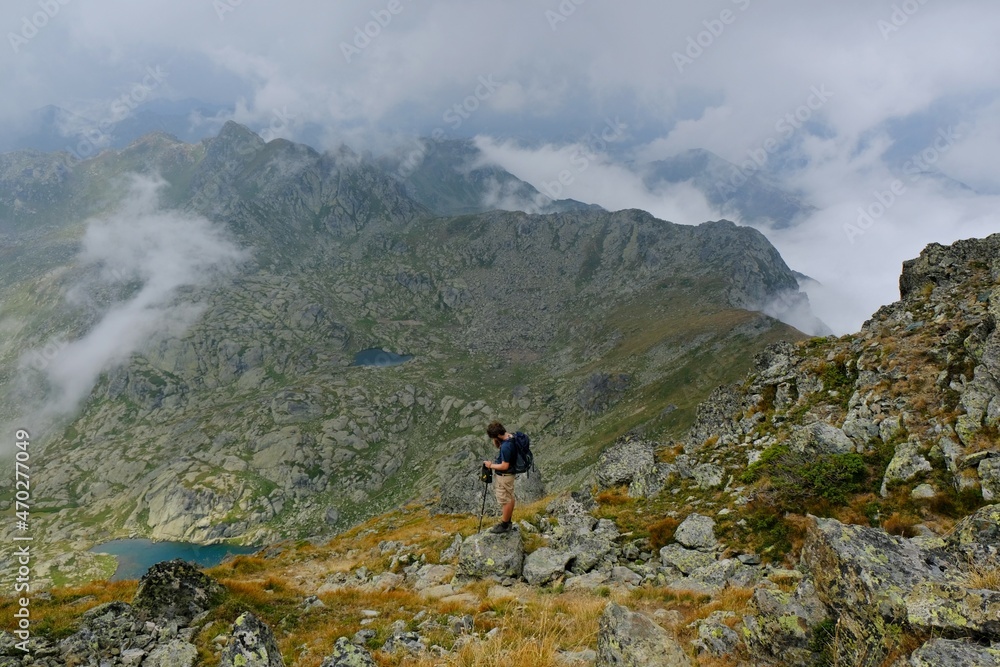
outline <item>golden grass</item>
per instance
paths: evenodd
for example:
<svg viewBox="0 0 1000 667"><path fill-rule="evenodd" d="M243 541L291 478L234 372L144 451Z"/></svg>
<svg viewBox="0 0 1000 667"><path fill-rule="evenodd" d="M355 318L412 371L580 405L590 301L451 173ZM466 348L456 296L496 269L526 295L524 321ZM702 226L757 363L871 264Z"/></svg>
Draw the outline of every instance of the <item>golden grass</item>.
<svg viewBox="0 0 1000 667"><path fill-rule="evenodd" d="M598 621L608 600L573 592L551 596L540 595L524 605L513 601L496 606L502 610L494 624L500 631L488 640L471 642L445 658L430 656L403 660L377 652L374 656L381 666L405 665L409 667L435 667L439 665L470 667L510 667L514 665L553 667L560 665L558 658L559 651L576 651L596 647Z"/></svg>
<svg viewBox="0 0 1000 667"><path fill-rule="evenodd" d="M977 563L971 563L965 578L967 584L970 588L1000 591L1000 558L994 556L985 562Z"/></svg>
<svg viewBox="0 0 1000 667"><path fill-rule="evenodd" d="M49 637L60 638L69 635L78 628L81 615L91 609L105 603L115 601L131 602L137 587L137 581L132 580L115 582L99 581L75 587L55 588L49 591L51 598L45 599L33 594L29 596L32 626L32 634ZM0 598L0 629L13 631L18 623L13 614L19 607L19 596Z"/></svg>

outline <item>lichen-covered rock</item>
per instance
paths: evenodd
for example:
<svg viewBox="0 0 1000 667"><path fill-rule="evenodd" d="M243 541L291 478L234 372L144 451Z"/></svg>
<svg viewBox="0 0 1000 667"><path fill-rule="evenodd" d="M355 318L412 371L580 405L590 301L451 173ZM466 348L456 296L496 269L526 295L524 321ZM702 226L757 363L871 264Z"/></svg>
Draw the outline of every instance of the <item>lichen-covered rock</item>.
<svg viewBox="0 0 1000 667"><path fill-rule="evenodd" d="M193 618L217 604L223 591L222 586L192 565L180 559L154 564L140 580L132 604L135 611L149 619L176 620L182 625L189 623Z"/></svg>
<svg viewBox="0 0 1000 667"><path fill-rule="evenodd" d="M710 565L716 561L715 555L708 553L687 549L678 544L670 544L663 547L659 552L661 563L666 567L672 567L686 575L700 568Z"/></svg>
<svg viewBox="0 0 1000 667"><path fill-rule="evenodd" d="M941 638L936 638L927 642L910 656L908 663L909 667L1000 667L1000 649L988 647L962 640L952 640Z"/></svg>
<svg viewBox="0 0 1000 667"><path fill-rule="evenodd" d="M607 449L603 451L598 461L596 472L598 487L604 489L628 484L628 492L631 497L649 497L657 494L663 487L666 477L664 469L656 462L654 444L646 441L634 439L626 436Z"/></svg>
<svg viewBox="0 0 1000 667"><path fill-rule="evenodd" d="M957 523L946 540L949 548L958 552L967 552L970 547L979 547L983 548L991 546L1000 549L1000 504L995 504L982 507L974 513L964 518Z"/></svg>
<svg viewBox="0 0 1000 667"><path fill-rule="evenodd" d="M883 497L888 496L888 485L897 481L905 482L914 479L918 474L932 471L932 466L920 452L921 443L914 441L897 444L894 455L885 472L880 492Z"/></svg>
<svg viewBox="0 0 1000 667"><path fill-rule="evenodd" d="M815 519L807 534L801 560L813 575L820 599L839 614L838 651L851 659L876 660L885 653L885 639L904 629L947 636L974 636L1000 640L1000 592L971 589L957 559L946 551L922 549L916 542L891 536L878 529L844 525L832 519ZM991 511L985 507L970 524L958 526L958 531L968 539L980 532L989 533ZM973 554L968 541L962 553Z"/></svg>
<svg viewBox="0 0 1000 667"><path fill-rule="evenodd" d="M710 489L722 486L725 478L725 470L719 466L709 463L696 465L691 471L691 475L700 489Z"/></svg>
<svg viewBox="0 0 1000 667"><path fill-rule="evenodd" d="M377 664L373 659L368 651L361 647L354 645L345 637L339 637L334 646L333 651L323 662L320 667L376 667Z"/></svg>
<svg viewBox="0 0 1000 667"><path fill-rule="evenodd" d="M718 545L714 530L715 526L715 519L692 512L675 530L674 537L676 542L687 548L703 551L712 551Z"/></svg>
<svg viewBox="0 0 1000 667"><path fill-rule="evenodd" d="M169 642L161 645L152 650L142 663L142 667L193 667L197 658L197 648L190 643L181 639L174 639Z"/></svg>
<svg viewBox="0 0 1000 667"><path fill-rule="evenodd" d="M519 530L515 527L508 532L499 534L483 533L471 536L464 541L459 552L459 569L464 575L476 578L495 577L518 577L522 574L524 559L523 539Z"/></svg>
<svg viewBox="0 0 1000 667"><path fill-rule="evenodd" d="M279 651L274 635L270 628L250 612L245 612L234 621L231 640L221 653L220 667L283 667L284 663Z"/></svg>
<svg viewBox="0 0 1000 667"><path fill-rule="evenodd" d="M750 606L751 613L743 618L746 644L758 662L764 664L791 667L799 665L812 665L816 663L815 633L822 632L823 622L829 617L826 608L817 596L812 582L807 579L801 582L793 593L788 593L776 587L758 587L754 592Z"/></svg>
<svg viewBox="0 0 1000 667"><path fill-rule="evenodd" d="M723 656L733 653L741 643L739 635L725 622L736 617L732 612L721 611L710 614L707 618L697 622L698 639L691 643L700 651L715 656Z"/></svg>
<svg viewBox="0 0 1000 667"><path fill-rule="evenodd" d="M736 559L723 559L695 569L688 573L688 577L684 582L684 587L711 594L730 586L744 588L750 588L760 581L762 577L762 572L760 568L746 566Z"/></svg>
<svg viewBox="0 0 1000 667"><path fill-rule="evenodd" d="M978 471L983 498L988 501L992 502L1000 499L1000 457L994 457L985 459L979 464Z"/></svg>
<svg viewBox="0 0 1000 667"><path fill-rule="evenodd" d="M855 450L855 445L847 435L841 429L824 422L815 422L802 427L793 427L790 441L792 450L809 454L842 454L851 452Z"/></svg>
<svg viewBox="0 0 1000 667"><path fill-rule="evenodd" d="M596 667L691 667L693 663L678 642L667 633L664 629L642 614L634 612L623 606L611 602L605 609L599 621L598 643Z"/></svg>
<svg viewBox="0 0 1000 667"><path fill-rule="evenodd" d="M574 557L572 553L557 550L547 547L542 547L527 555L524 561L523 574L526 581L532 585L544 585L565 574L567 566Z"/></svg>

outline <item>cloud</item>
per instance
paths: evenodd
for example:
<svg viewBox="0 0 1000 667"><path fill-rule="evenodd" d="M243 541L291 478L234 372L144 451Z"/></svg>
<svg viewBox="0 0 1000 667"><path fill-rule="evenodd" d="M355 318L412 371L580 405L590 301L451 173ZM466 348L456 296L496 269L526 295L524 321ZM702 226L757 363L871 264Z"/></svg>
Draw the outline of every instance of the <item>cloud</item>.
<svg viewBox="0 0 1000 667"><path fill-rule="evenodd" d="M282 3L71 0L19 49L0 48L1 128L32 108L53 102L78 113L106 109L152 66L162 66L171 76L151 97L194 97L235 107L234 117L256 130L290 138L308 137L330 149L346 141L356 149L386 151L440 128L448 138L478 137L490 157L540 188L568 169L572 178L560 194L614 208L641 207L672 221L693 223L718 216L695 190L682 184L657 193L648 193L625 162L659 159L687 148L707 148L738 165L765 151L764 171L821 209L814 219L793 231L764 230L793 267L821 279L827 293L813 297L819 313L841 332L855 328L881 303L894 299L899 264L931 241L943 242L1000 228L989 212L995 201L952 190L942 182L907 183L906 195L865 234L848 243L844 230L899 174L897 158L925 149L938 127L955 125L963 135L933 168L988 194L1000 192L994 165L999 139L1000 14L991 0L845 0L835 3L770 3L759 0L714 0L702 3L493 0L370 0L353 4L294 0ZM617 116L629 130L606 151L577 154L589 135ZM445 115L474 93L483 76L501 85L455 128ZM0 33L20 35L38 0L0 6ZM831 93L822 104L815 104L817 88ZM927 137L900 128L928 127Z"/></svg>
<svg viewBox="0 0 1000 667"><path fill-rule="evenodd" d="M22 370L35 366L49 389L43 405L34 405L27 411L34 420L44 421L72 414L91 391L102 373L123 364L146 344L166 334L178 335L198 318L202 309L192 299L192 289L210 285L213 281L236 268L248 256L228 236L224 229L200 217L158 209L158 193L165 183L157 179L133 177L125 202L113 214L89 221L76 262L85 279L68 290L67 302L100 309L100 316L84 335L72 340L56 339L22 357ZM126 294L110 306L101 305L94 294L110 291Z"/></svg>

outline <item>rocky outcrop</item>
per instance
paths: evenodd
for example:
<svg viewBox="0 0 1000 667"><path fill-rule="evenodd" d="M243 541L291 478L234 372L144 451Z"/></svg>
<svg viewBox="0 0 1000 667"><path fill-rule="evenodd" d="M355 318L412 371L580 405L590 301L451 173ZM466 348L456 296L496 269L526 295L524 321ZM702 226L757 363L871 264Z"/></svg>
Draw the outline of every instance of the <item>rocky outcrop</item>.
<svg viewBox="0 0 1000 667"><path fill-rule="evenodd" d="M233 624L230 641L223 650L220 660L220 667L283 667L284 663L272 630L249 611L239 616Z"/></svg>
<svg viewBox="0 0 1000 667"><path fill-rule="evenodd" d="M598 488L605 489L624 485L628 487L628 494L632 497L653 497L662 490L670 474L676 471L675 465L657 463L654 443L626 436L604 450L598 460L595 473Z"/></svg>
<svg viewBox="0 0 1000 667"><path fill-rule="evenodd" d="M505 533L499 534L483 533L472 536L463 541L459 554L459 568L464 575L475 578L495 577L500 578L515 578L521 575L524 562L524 548L521 533L516 527Z"/></svg>
<svg viewBox="0 0 1000 667"><path fill-rule="evenodd" d="M1000 640L1000 592L972 588L960 564L960 555L947 550L927 550L906 539L888 535L881 530L841 524L833 519L815 519L802 552L803 564L809 569L815 582L818 596L838 617L838 655L851 656L861 664L876 664L885 654L888 636L901 631L912 631L953 638L968 637L990 641ZM995 509L981 514L987 518Z"/></svg>
<svg viewBox="0 0 1000 667"><path fill-rule="evenodd" d="M185 626L196 617L217 604L223 592L222 586L187 562L178 559L153 565L140 580L132 605L135 612L144 617L170 620L174 620Z"/></svg>
<svg viewBox="0 0 1000 667"><path fill-rule="evenodd" d="M376 667L376 664L368 651L352 643L345 637L339 637L334 646L333 651L323 662L320 667Z"/></svg>
<svg viewBox="0 0 1000 667"><path fill-rule="evenodd" d="M611 602L605 609L600 619L596 667L690 667L694 664L677 641L661 627L644 615L634 612L623 606Z"/></svg>

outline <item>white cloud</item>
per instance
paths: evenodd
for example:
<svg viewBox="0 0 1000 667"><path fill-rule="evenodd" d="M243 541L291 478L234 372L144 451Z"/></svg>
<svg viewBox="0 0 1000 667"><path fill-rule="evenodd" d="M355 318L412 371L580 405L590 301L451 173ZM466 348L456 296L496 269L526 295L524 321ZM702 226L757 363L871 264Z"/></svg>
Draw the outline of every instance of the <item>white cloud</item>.
<svg viewBox="0 0 1000 667"><path fill-rule="evenodd" d="M80 303L97 287L136 285L130 296L106 309L99 320L86 334L72 341L50 341L41 370L51 390L46 405L32 409L35 416L58 416L72 413L92 389L101 374L123 363L144 345L167 333L178 335L200 315L200 308L181 297L181 289L204 286L245 259L247 255L234 244L223 229L205 219L158 209L158 193L164 182L137 176L132 182L128 197L119 209L111 215L89 221L77 262L81 270L94 269L99 271L98 281L75 285L66 296L71 302ZM37 358L37 350L26 354L24 359Z"/></svg>

